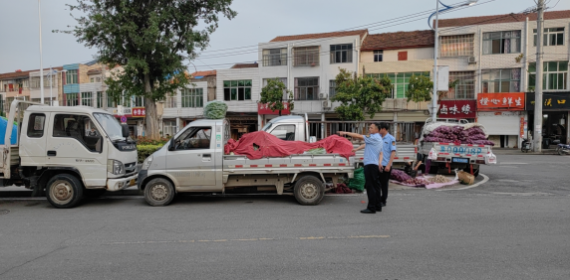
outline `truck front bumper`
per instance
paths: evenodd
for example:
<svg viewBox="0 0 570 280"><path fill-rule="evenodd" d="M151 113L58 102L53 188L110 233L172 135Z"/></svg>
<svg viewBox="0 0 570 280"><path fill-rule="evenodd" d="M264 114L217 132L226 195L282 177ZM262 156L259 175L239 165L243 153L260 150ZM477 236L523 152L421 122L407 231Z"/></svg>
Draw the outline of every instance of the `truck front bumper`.
<svg viewBox="0 0 570 280"><path fill-rule="evenodd" d="M133 175L127 177L115 179L108 179L107 182L107 191L119 191L136 184L136 181L138 176L137 174L133 174Z"/></svg>

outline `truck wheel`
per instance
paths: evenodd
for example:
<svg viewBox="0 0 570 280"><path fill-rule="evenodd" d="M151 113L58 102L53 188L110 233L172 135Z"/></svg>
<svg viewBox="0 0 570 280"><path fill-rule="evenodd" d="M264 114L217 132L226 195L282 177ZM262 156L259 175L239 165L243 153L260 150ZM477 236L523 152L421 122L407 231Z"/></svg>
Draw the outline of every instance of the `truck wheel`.
<svg viewBox="0 0 570 280"><path fill-rule="evenodd" d="M47 184L46 191L46 197L50 204L56 208L70 208L75 206L81 200L83 193L83 187L81 183L78 178L72 175L68 174L57 174L50 179Z"/></svg>
<svg viewBox="0 0 570 280"><path fill-rule="evenodd" d="M321 202L324 197L325 187L322 181L317 178L313 176L306 176L297 181L295 185L294 192L295 197L298 202L303 205L317 205Z"/></svg>
<svg viewBox="0 0 570 280"><path fill-rule="evenodd" d="M174 188L171 183L167 180L162 178L156 178L147 183L144 192L145 200L149 205L154 206L165 206L169 204L173 200L175 193Z"/></svg>

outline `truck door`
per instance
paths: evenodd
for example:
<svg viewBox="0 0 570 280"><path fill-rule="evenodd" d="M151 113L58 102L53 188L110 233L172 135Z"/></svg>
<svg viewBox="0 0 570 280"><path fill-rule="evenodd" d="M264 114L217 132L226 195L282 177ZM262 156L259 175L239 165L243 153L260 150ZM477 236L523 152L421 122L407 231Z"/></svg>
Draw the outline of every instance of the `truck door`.
<svg viewBox="0 0 570 280"><path fill-rule="evenodd" d="M80 172L86 187L106 186L107 170L107 158L106 153L107 147L105 147L101 132L87 114L53 114L51 120L51 133L48 135L46 148L47 162L48 166L51 165L70 167L77 169Z"/></svg>
<svg viewBox="0 0 570 280"><path fill-rule="evenodd" d="M272 128L271 132L270 130L270 134L271 134L282 140L291 141L293 141L298 140L295 137L296 128L294 124L281 124L283 125L278 125Z"/></svg>
<svg viewBox="0 0 570 280"><path fill-rule="evenodd" d="M208 126L202 127L189 127L175 139L173 141L167 152L166 166L168 171L175 179L177 188L187 191L220 191L221 189L216 186L216 182L215 145L215 141L212 141L212 127Z"/></svg>
<svg viewBox="0 0 570 280"><path fill-rule="evenodd" d="M20 153L21 161L23 166L43 165L47 159L46 150L46 143L48 135L46 127L47 127L46 114L42 113L33 113L29 114L27 123L23 124L20 142Z"/></svg>

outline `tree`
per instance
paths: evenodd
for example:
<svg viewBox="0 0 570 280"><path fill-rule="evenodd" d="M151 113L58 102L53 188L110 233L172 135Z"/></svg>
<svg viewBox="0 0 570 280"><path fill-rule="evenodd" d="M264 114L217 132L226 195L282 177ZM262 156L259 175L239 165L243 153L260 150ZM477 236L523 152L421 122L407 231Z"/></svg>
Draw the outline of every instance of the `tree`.
<svg viewBox="0 0 570 280"><path fill-rule="evenodd" d="M339 101L342 103L335 110L341 120L350 120L361 121L365 120L365 115L369 115L369 118L373 118L375 114L381 111L381 106L387 96L389 96L392 88L391 82L386 76L378 80L369 77L358 77L356 73L352 73L345 69L340 69L340 73L336 77L336 95L330 100L335 101Z"/></svg>
<svg viewBox="0 0 570 280"><path fill-rule="evenodd" d="M164 99L166 94L174 92L189 83L189 78L185 73L184 61L195 59L197 50L203 50L208 44L210 35L218 28L219 13L231 20L238 14L229 8L233 0L161 0L145 1L123 0L77 0L77 5L68 5L72 11L77 10L86 15L76 18L78 25L71 31L62 31L76 35L77 41L83 43L88 47L98 47L98 61L111 67L121 65L124 71L105 81L108 85L107 93L115 98L121 95L144 97L146 110L146 131L150 138L159 139L159 129L156 105L156 101ZM204 30L198 30L198 25L204 26Z"/></svg>
<svg viewBox="0 0 570 280"><path fill-rule="evenodd" d="M429 77L421 75L418 76L412 75L409 80L408 89L406 93L408 103L411 100L415 102L430 101L432 98L433 87L433 83ZM446 91L438 91L438 105L441 100ZM449 88L454 88L458 84L459 80L456 80L449 83Z"/></svg>
<svg viewBox="0 0 570 280"><path fill-rule="evenodd" d="M288 104L290 112L294 109L293 94L289 89L288 91L285 84L277 78L273 79L269 79L266 86L262 88L261 95L260 103L264 104L268 104L269 109L273 111L279 111L279 116L281 116L281 111L285 109L284 102L285 100Z"/></svg>

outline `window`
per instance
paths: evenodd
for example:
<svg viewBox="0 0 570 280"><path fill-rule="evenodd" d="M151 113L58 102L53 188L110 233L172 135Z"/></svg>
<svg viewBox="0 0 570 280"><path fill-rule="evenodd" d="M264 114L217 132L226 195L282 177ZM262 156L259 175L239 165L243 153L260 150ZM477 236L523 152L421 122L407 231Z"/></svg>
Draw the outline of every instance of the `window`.
<svg viewBox="0 0 570 280"><path fill-rule="evenodd" d="M86 106L92 106L92 93L90 92L82 92L81 95L81 105Z"/></svg>
<svg viewBox="0 0 570 280"><path fill-rule="evenodd" d="M505 31L503 32L492 32L483 34L483 54L494 54L515 53L519 53L521 49L521 31Z"/></svg>
<svg viewBox="0 0 570 280"><path fill-rule="evenodd" d="M176 99L177 101L177 95L166 95L165 100L165 108L177 108L177 104Z"/></svg>
<svg viewBox="0 0 570 280"><path fill-rule="evenodd" d="M329 98L332 99L336 96L336 80L330 80L329 83Z"/></svg>
<svg viewBox="0 0 570 280"><path fill-rule="evenodd" d="M294 59L294 65L292 65L296 67L299 66L318 66L319 64L319 48L318 46L316 47L298 47L293 49Z"/></svg>
<svg viewBox="0 0 570 280"><path fill-rule="evenodd" d="M179 136L174 142L175 150L180 150L203 149L209 149L210 145L211 127L195 127L188 129Z"/></svg>
<svg viewBox="0 0 570 280"><path fill-rule="evenodd" d="M276 66L287 65L287 50L286 48L283 48L279 49L264 49L263 52L263 66Z"/></svg>
<svg viewBox="0 0 570 280"><path fill-rule="evenodd" d="M134 101L134 107L144 107L145 105L144 101L144 97L139 96L135 96Z"/></svg>
<svg viewBox="0 0 570 280"><path fill-rule="evenodd" d="M562 28L546 28L544 29L543 38L543 45L546 46L551 46L564 45L564 27L560 27ZM534 46L536 46L537 42L537 29L534 29Z"/></svg>
<svg viewBox="0 0 570 280"><path fill-rule="evenodd" d="M295 125L278 125L269 133L275 136L281 140L291 141L295 141Z"/></svg>
<svg viewBox="0 0 570 280"><path fill-rule="evenodd" d="M521 69L498 69L496 70L486 70L482 72L481 81L482 79L482 92L485 93L517 92L520 92L520 79Z"/></svg>
<svg viewBox="0 0 570 280"><path fill-rule="evenodd" d="M95 82L95 78L94 77L90 77L90 83L94 83Z"/></svg>
<svg viewBox="0 0 570 280"><path fill-rule="evenodd" d="M31 114L29 119L27 132L27 136L31 138L39 138L43 137L44 132L45 116L46 115L42 114L34 113L35 114Z"/></svg>
<svg viewBox="0 0 570 280"><path fill-rule="evenodd" d="M440 52L439 50L440 57L454 57L469 56L473 56L474 44L474 37L473 33L468 35L441 36L440 39Z"/></svg>
<svg viewBox="0 0 570 280"><path fill-rule="evenodd" d="M56 114L54 120L53 137L74 138L86 147L90 152L102 152L102 141L101 134L88 116L67 114Z"/></svg>
<svg viewBox="0 0 570 280"><path fill-rule="evenodd" d="M193 88L191 89L182 89L181 92L181 102L182 108L199 108L203 107L203 89L201 88Z"/></svg>
<svg viewBox="0 0 570 280"><path fill-rule="evenodd" d="M116 103L115 102L113 96L108 93L107 94L107 107L116 107Z"/></svg>
<svg viewBox="0 0 570 280"><path fill-rule="evenodd" d="M50 100L50 98L44 98L44 104L47 105L51 105ZM32 98L31 101L37 103L41 103L41 98ZM55 101L55 98L51 99L54 101Z"/></svg>
<svg viewBox="0 0 570 280"><path fill-rule="evenodd" d="M231 101L236 100L240 101L245 100L251 100L251 94L252 80L233 80L229 81L224 81L224 101Z"/></svg>
<svg viewBox="0 0 570 280"><path fill-rule="evenodd" d="M412 75L417 76L423 76L430 77L430 72L409 72L405 73L393 73L371 74L367 74L367 76L377 79L381 79L385 76L389 78L391 82L393 87L392 94L389 98L406 98L406 93L408 89L409 81Z"/></svg>
<svg viewBox="0 0 570 280"><path fill-rule="evenodd" d="M172 120L165 120L163 126L164 137L174 136L177 132L176 121Z"/></svg>
<svg viewBox="0 0 570 280"><path fill-rule="evenodd" d="M443 99L474 99L475 97L474 81L475 73L471 71L466 71L462 72L450 72L449 77L450 82L458 81L454 88L450 88L446 95L443 96Z"/></svg>
<svg viewBox="0 0 570 280"><path fill-rule="evenodd" d="M566 90L568 83L568 61L562 61L558 62L543 62L543 84L542 88L545 90ZM529 90L534 90L536 83L536 63L529 63Z"/></svg>
<svg viewBox="0 0 570 280"><path fill-rule="evenodd" d="M263 81L263 87L267 86L268 80L273 80L277 79L282 82L285 86L287 89L287 78L264 78ZM283 93L283 100L287 100L290 98L287 95L286 89Z"/></svg>
<svg viewBox="0 0 570 280"><path fill-rule="evenodd" d="M78 93L70 93L66 94L66 106L77 106L78 104Z"/></svg>
<svg viewBox="0 0 570 280"><path fill-rule="evenodd" d="M66 83L69 84L78 84L78 71L76 70L67 70L66 75Z"/></svg>
<svg viewBox="0 0 570 280"><path fill-rule="evenodd" d="M339 45L331 45L330 48L330 62L331 64L338 63L351 63L353 54L352 48L352 44L343 44Z"/></svg>
<svg viewBox="0 0 570 280"><path fill-rule="evenodd" d="M383 51L381 50L377 51L374 51L374 62L382 62L383 60Z"/></svg>
<svg viewBox="0 0 570 280"><path fill-rule="evenodd" d="M408 56L408 52L406 51L401 51L403 52L398 52L398 61L407 61Z"/></svg>
<svg viewBox="0 0 570 280"><path fill-rule="evenodd" d="M103 106L103 92L99 91L96 94L97 109L98 108L102 108Z"/></svg>
<svg viewBox="0 0 570 280"><path fill-rule="evenodd" d="M319 86L319 77L311 77L309 78L295 78L295 83L294 100L318 100Z"/></svg>

